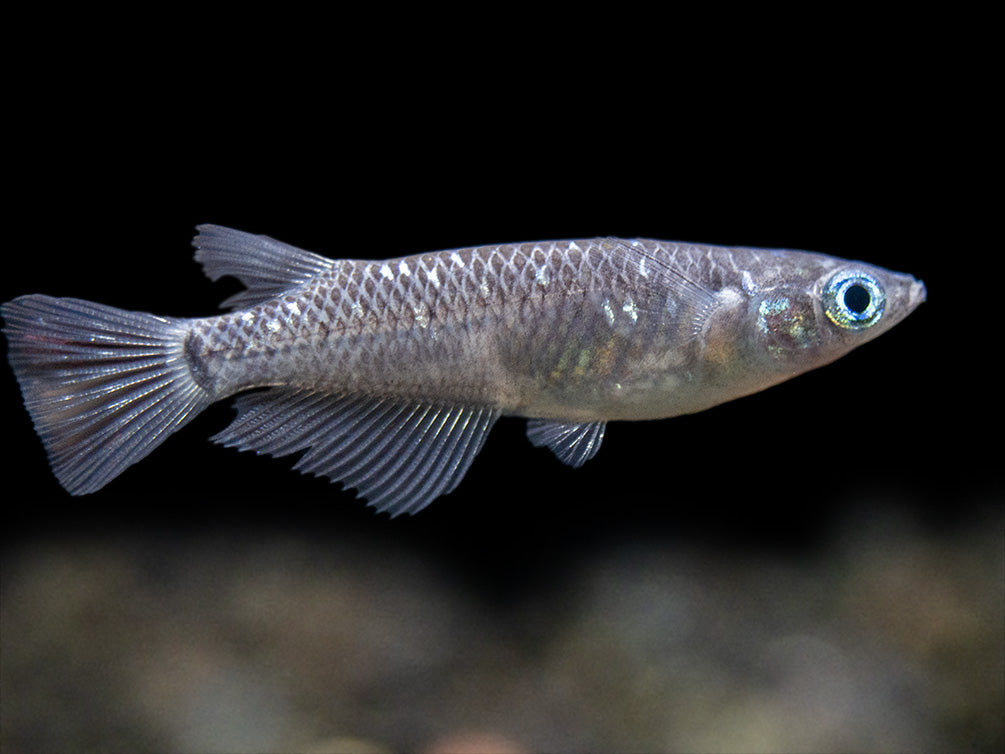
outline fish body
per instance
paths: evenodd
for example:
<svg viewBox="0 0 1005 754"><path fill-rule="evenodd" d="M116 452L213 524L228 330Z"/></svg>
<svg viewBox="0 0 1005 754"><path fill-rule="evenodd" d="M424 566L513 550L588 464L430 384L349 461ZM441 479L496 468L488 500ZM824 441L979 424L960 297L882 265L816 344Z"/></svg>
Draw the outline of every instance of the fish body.
<svg viewBox="0 0 1005 754"><path fill-rule="evenodd" d="M381 511L414 513L458 484L499 415L527 416L531 442L549 447L565 462L578 466L598 452L606 421L656 419L692 413L759 390L831 361L894 326L926 298L924 285L910 276L811 252L735 248L607 238L472 247L382 261L325 258L270 239L216 226L199 226L196 256L211 279L235 275L247 288L226 302L227 314L197 319L170 319L78 300L26 295L2 306L10 361L57 478L73 495L96 491L211 403L237 394L238 417L214 440L237 448L279 455L304 452L295 467L352 486Z"/></svg>

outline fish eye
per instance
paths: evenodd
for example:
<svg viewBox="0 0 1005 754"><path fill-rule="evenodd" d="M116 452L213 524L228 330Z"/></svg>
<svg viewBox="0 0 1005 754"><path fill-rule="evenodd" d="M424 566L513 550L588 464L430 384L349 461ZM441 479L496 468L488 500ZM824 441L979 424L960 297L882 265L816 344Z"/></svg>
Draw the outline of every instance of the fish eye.
<svg viewBox="0 0 1005 754"><path fill-rule="evenodd" d="M885 305L885 295L879 283L872 275L860 270L843 270L831 277L823 291L823 306L828 318L836 325L844 329L857 330L868 328L881 319Z"/></svg>

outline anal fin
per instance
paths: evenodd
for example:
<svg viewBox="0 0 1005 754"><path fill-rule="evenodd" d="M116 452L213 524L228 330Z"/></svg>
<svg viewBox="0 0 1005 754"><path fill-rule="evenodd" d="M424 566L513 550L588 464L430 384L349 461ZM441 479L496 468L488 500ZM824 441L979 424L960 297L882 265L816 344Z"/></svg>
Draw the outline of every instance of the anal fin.
<svg viewBox="0 0 1005 754"><path fill-rule="evenodd" d="M562 462L577 468L593 457L599 449L603 439L606 423L601 422L575 423L541 419L529 419L527 433L530 440L535 446L545 446L552 450Z"/></svg>
<svg viewBox="0 0 1005 754"><path fill-rule="evenodd" d="M392 514L414 513L457 486L481 448L499 413L488 407L455 406L353 395L336 396L274 387L263 392L246 394L235 401L239 415L228 428L211 439L228 446L279 456L306 450L294 468L305 473L324 476L354 489L376 509Z"/></svg>

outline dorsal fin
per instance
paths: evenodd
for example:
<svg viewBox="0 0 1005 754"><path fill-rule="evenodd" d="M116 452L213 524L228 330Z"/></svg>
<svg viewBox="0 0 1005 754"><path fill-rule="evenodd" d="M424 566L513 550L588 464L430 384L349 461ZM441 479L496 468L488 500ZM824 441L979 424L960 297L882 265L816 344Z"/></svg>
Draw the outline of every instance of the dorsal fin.
<svg viewBox="0 0 1005 754"><path fill-rule="evenodd" d="M195 258L203 267L206 275L213 281L225 276L235 276L247 289L223 301L221 308L237 309L255 305L305 283L313 277L332 268L332 260L275 240L266 236L252 234L212 224L197 225L198 233L192 243L196 249Z"/></svg>
<svg viewBox="0 0 1005 754"><path fill-rule="evenodd" d="M406 512L416 513L438 497L453 490L466 472L500 413L491 408L441 405L355 395L336 396L283 388L272 388L265 391L241 395L235 402L239 416L223 431L211 439L225 445L277 456L307 450L293 468L302 472L326 476L358 491L372 506L393 516Z"/></svg>
<svg viewBox="0 0 1005 754"><path fill-rule="evenodd" d="M535 446L545 446L552 450L562 462L577 468L593 457L599 449L604 436L605 422L573 423L542 419L529 419L527 429L528 437Z"/></svg>

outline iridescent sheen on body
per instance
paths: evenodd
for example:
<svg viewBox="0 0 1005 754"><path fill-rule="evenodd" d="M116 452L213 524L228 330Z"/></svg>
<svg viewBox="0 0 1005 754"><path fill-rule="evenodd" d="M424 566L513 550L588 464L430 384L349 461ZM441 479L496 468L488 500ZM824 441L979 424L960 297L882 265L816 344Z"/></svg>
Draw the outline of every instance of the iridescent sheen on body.
<svg viewBox="0 0 1005 754"><path fill-rule="evenodd" d="M303 451L297 468L344 482L382 510L414 512L457 485L499 415L527 416L531 441L549 447L565 462L578 466L597 452L606 421L662 418L693 412L753 392L830 361L895 325L925 298L924 286L909 276L820 254L604 238L464 248L382 261L330 260L269 239L214 226L202 226L194 244L209 277L237 276L248 288L227 302L235 310L217 317L170 321L75 300L28 295L3 306L12 364L58 478L74 494L96 490L210 403L238 393L238 419L215 439L228 445L279 455ZM126 441L104 431L112 425L129 429ZM29 334L45 325L53 329L46 340Z"/></svg>

